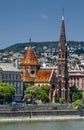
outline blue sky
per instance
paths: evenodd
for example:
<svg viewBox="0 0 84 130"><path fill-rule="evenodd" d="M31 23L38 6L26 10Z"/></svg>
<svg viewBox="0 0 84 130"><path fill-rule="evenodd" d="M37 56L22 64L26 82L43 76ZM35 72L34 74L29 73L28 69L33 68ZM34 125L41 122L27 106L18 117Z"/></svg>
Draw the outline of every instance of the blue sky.
<svg viewBox="0 0 84 130"><path fill-rule="evenodd" d="M32 41L38 42L41 41L59 41L60 32L61 20L62 9L64 8L65 23L66 33L66 37L67 41L70 40L80 41L84 41L84 0L0 0L0 49L7 47L16 43L28 42L30 35L32 39Z"/></svg>

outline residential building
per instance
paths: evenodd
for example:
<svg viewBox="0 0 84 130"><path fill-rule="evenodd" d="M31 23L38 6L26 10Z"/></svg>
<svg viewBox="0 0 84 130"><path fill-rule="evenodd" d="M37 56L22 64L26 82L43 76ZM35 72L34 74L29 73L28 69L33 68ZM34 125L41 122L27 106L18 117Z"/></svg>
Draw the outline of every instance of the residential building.
<svg viewBox="0 0 84 130"><path fill-rule="evenodd" d="M21 71L19 70L9 63L0 63L0 69L1 67L0 72L0 81L3 82L10 84L11 84L15 87L16 91L14 98L15 101L20 101L23 96L23 80L22 82L20 75L21 77Z"/></svg>

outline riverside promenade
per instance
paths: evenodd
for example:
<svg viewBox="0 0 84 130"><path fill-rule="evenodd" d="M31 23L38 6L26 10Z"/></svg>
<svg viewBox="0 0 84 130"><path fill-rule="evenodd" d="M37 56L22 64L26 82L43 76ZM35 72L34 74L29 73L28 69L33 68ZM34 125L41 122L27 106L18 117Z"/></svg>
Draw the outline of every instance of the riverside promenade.
<svg viewBox="0 0 84 130"><path fill-rule="evenodd" d="M84 120L84 110L74 110L71 104L64 104L60 106L61 105L55 105L49 104L51 105L32 105L20 106L16 107L6 106L0 106L0 122L15 122L19 121L17 122L24 121L43 121L58 120Z"/></svg>

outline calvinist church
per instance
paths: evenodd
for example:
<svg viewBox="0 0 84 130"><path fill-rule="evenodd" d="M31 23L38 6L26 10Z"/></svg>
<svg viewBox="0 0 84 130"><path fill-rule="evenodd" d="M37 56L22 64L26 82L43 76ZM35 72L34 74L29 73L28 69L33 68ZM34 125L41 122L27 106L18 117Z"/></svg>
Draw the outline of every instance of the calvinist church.
<svg viewBox="0 0 84 130"><path fill-rule="evenodd" d="M41 68L40 64L35 54L33 49L30 47L29 47L24 55L24 56L20 63L21 71L22 71L21 78L23 81L25 83L37 86L39 86L47 84L51 86L50 92L49 93L49 97L52 103L53 101L53 104L56 97L59 98L63 98L67 101L69 93L68 90L69 90L68 79L69 81L68 75L67 58L67 46L66 41L65 28L64 19L64 15L62 15L61 31L60 36L60 40L58 46L58 66L57 70L51 69L46 68L46 69Z"/></svg>

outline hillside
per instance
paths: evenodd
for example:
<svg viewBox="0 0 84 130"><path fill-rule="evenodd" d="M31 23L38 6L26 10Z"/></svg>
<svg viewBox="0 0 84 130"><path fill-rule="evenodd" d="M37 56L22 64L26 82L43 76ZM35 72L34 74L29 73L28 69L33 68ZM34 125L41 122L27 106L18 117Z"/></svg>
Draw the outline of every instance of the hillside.
<svg viewBox="0 0 84 130"><path fill-rule="evenodd" d="M32 47L33 47L35 51L43 51L43 47L47 47L49 49L55 48L57 52L58 44L57 40L56 42L54 41L52 41L50 42L34 42L28 43L30 42L26 43L18 43L14 45L8 47L0 51L7 51L20 52L24 52L24 48L27 47L31 46ZM67 43L69 52L71 52L79 54L84 54L84 42L72 41L68 41Z"/></svg>
<svg viewBox="0 0 84 130"><path fill-rule="evenodd" d="M41 47L42 48L44 46L48 46L46 47L53 48L53 47L57 48L58 42L30 42L32 43L27 42L25 43L18 43L10 46L0 51L11 51L18 52L24 50L25 47L29 47L29 46L37 48Z"/></svg>

